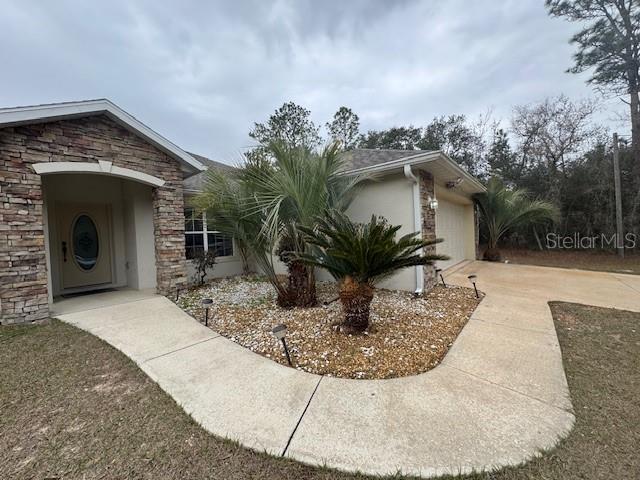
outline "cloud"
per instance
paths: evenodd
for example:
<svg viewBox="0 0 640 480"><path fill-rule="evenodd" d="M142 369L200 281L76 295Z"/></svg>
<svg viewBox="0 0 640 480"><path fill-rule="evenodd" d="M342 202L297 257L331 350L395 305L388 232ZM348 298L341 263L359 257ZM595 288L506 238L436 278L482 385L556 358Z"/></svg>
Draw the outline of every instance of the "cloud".
<svg viewBox="0 0 640 480"><path fill-rule="evenodd" d="M350 107L360 115L363 130L406 124L423 125L436 115L463 113L473 117L492 108L496 117L508 118L513 105L532 102L562 92L576 98L596 95L584 82L587 76L565 74L574 48L567 43L576 26L547 16L542 2L451 1L447 2L400 1L337 1L290 0L231 2L168 2L116 0L104 3L59 0L55 2L3 2L0 23L1 106L8 106L107 97L179 145L223 161L237 158L237 153L252 143L247 134L254 121L263 121L285 101L293 100L311 110L315 121L323 125L342 104ZM608 105L616 110L615 100Z"/></svg>

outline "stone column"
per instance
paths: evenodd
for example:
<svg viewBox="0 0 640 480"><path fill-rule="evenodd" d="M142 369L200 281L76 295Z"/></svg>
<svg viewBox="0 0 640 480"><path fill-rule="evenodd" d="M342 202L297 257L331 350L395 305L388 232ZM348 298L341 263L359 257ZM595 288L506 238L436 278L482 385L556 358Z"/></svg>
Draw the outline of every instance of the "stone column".
<svg viewBox="0 0 640 480"><path fill-rule="evenodd" d="M424 239L434 240L436 237L436 211L430 208L429 203L430 198L435 198L434 182L433 177L429 172L419 170L419 175L420 197L422 225L422 235ZM426 293L436 285L437 281L435 274L435 267L427 265L423 267L424 277L424 292ZM425 253L435 253L436 247L432 246L427 248Z"/></svg>
<svg viewBox="0 0 640 480"><path fill-rule="evenodd" d="M181 180L168 183L161 187L154 188L153 195L155 251L157 276L157 292L163 295L171 296L175 295L176 289L184 287L187 282L185 251L184 218L184 200Z"/></svg>
<svg viewBox="0 0 640 480"><path fill-rule="evenodd" d="M47 319L49 314L47 284L47 268L45 254L43 218L43 200L40 176L30 171L30 164L41 159L38 155L27 151L21 140L8 135L3 140L3 147L0 155L0 323L7 324L29 322Z"/></svg>

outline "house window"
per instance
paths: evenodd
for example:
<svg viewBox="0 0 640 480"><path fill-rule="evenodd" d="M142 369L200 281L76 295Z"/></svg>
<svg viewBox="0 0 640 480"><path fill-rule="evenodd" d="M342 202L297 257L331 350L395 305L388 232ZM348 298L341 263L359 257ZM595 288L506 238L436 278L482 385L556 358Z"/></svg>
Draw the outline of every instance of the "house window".
<svg viewBox="0 0 640 480"><path fill-rule="evenodd" d="M212 225L207 225L206 218L206 214L198 215L191 207L184 210L185 220L185 237L186 259L192 259L199 252L214 250L217 257L233 256L233 239L215 230Z"/></svg>

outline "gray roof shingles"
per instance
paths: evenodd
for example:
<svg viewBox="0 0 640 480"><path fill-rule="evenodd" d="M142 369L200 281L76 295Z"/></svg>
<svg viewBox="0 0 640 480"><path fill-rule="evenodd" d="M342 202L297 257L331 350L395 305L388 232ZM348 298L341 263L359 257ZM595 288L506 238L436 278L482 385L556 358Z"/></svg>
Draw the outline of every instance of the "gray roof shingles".
<svg viewBox="0 0 640 480"><path fill-rule="evenodd" d="M341 156L345 162L347 171L385 163L416 155L431 153L433 151L423 150L404 150L382 149L354 149L344 152Z"/></svg>
<svg viewBox="0 0 640 480"><path fill-rule="evenodd" d="M183 186L186 191L201 191L204 182L206 171L202 172L187 178L183 182ZM233 171L235 167L219 162L215 161L203 156L189 152L193 157L209 169L217 169L223 171Z"/></svg>
<svg viewBox="0 0 640 480"><path fill-rule="evenodd" d="M423 154L432 153L432 151L424 150L364 149L354 149L342 153L341 156L345 163L345 170L348 171L389 162L412 156ZM184 182L184 188L189 191L197 191L201 190L205 178L206 172L202 172L188 178ZM235 167L215 161L203 156L192 153L189 153L208 168L215 168L224 171L232 171Z"/></svg>

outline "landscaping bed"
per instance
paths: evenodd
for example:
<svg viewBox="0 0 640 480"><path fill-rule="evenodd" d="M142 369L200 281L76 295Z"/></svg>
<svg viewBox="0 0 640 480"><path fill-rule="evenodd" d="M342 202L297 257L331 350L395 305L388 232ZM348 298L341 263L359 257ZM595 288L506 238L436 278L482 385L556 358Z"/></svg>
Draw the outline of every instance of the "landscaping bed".
<svg viewBox="0 0 640 480"><path fill-rule="evenodd" d="M295 368L312 373L346 378L367 379L391 378L418 374L430 370L439 364L479 303L472 289L453 286L438 286L424 296L418 298L409 292L377 289L371 308L371 325L363 335L349 335L337 331L336 327L343 319L341 305L337 298L337 286L333 283L318 283L319 306L314 308L283 309L276 306L274 288L260 277L248 276L216 280L205 286L192 289L179 297L178 305L199 321L204 321L205 315L200 302L204 298L213 299L209 312L209 327L231 340L259 354L285 365L287 361L282 346L270 331L274 326L284 323L287 327L286 338Z"/></svg>

